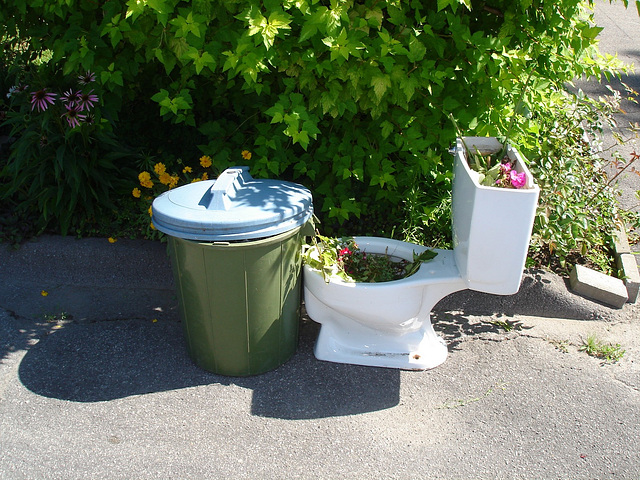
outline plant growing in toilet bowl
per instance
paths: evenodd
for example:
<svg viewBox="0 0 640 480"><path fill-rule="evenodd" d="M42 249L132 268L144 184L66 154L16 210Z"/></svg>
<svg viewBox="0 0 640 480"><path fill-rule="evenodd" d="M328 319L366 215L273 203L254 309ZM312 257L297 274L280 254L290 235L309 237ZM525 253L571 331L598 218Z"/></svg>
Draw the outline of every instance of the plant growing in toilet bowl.
<svg viewBox="0 0 640 480"><path fill-rule="evenodd" d="M453 250L430 249L423 246L388 238L374 237L355 237L349 240L318 238L315 244L308 245L304 253L304 303L309 318L322 325L313 351L317 359L333 362L412 370L432 369L444 362L448 355L446 344L434 331L429 313L441 299L452 293L466 289L500 295L511 295L519 290L540 190L516 150L508 146L507 153L517 173L524 173L525 184L519 188L504 188L479 184L479 173L470 168L463 142L481 152L498 153L503 146L496 138L482 137L457 138L454 154L454 172L452 198L452 218ZM399 271L402 278L372 282L368 276L376 269ZM372 268L374 258L383 262L383 268Z"/></svg>
<svg viewBox="0 0 640 480"><path fill-rule="evenodd" d="M456 140L452 192L452 226L453 250L429 249L423 246L388 238L372 237L355 237L351 239L328 239L320 237L304 251L304 302L309 317L321 325L314 351L316 358L333 362L412 370L432 369L444 362L448 355L446 344L434 331L430 317L431 310L443 298L452 293L467 289L498 295L516 294L520 286L540 190L519 153L507 143L503 144L494 137L460 137ZM501 160L482 172L472 169L471 152ZM380 278L371 276L374 270L397 272L397 276Z"/></svg>
<svg viewBox="0 0 640 480"><path fill-rule="evenodd" d="M422 370L435 367L446 360L447 348L443 341L434 331L430 322L430 312L435 302L447 294L466 288L456 268L451 251L429 249L423 246L383 237L356 237L344 239L329 239L320 236L303 252L304 299L307 315L321 326L314 350L316 358L333 362L414 370ZM428 283L436 283L435 288L425 289Z"/></svg>
<svg viewBox="0 0 640 480"><path fill-rule="evenodd" d="M310 245L305 246L303 256L304 263L324 277L325 282L329 282L333 278L338 278L346 282L380 283L403 279L412 275L419 269L421 264L429 261L437 256L437 252L428 248L420 253L413 252L413 259L409 260L391 255L387 251L383 253L373 253L362 250L353 237L331 238L316 234Z"/></svg>

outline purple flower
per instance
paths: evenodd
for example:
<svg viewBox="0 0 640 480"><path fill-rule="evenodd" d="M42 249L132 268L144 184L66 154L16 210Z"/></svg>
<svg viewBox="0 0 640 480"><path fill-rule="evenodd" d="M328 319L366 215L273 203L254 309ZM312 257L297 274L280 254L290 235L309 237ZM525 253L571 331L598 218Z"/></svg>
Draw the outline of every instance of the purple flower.
<svg viewBox="0 0 640 480"><path fill-rule="evenodd" d="M91 72L92 71L88 71L84 74L82 74L78 76L78 82L82 85L87 85L87 84L95 81L96 79L95 73Z"/></svg>
<svg viewBox="0 0 640 480"><path fill-rule="evenodd" d="M56 96L56 94L47 92L47 88L44 88L35 92L31 92L32 97L31 98L32 112L36 108L40 111L45 111L49 106L54 104Z"/></svg>
<svg viewBox="0 0 640 480"><path fill-rule="evenodd" d="M79 91L74 91L70 89L70 90L66 92L61 95L62 101L70 107L73 107L80 103L81 97L81 92Z"/></svg>
<svg viewBox="0 0 640 480"><path fill-rule="evenodd" d="M518 173L514 170L511 170L510 175L510 177L511 183L514 188L519 188L523 187L526 183L526 176L525 172Z"/></svg>
<svg viewBox="0 0 640 480"><path fill-rule="evenodd" d="M62 115L62 117L66 117L68 122L69 126L73 128L79 126L81 122L85 120L86 116L80 113L81 110L78 105L70 106L72 105L65 105L67 112Z"/></svg>
<svg viewBox="0 0 640 480"><path fill-rule="evenodd" d="M98 96L92 93L94 91L92 90L88 93L80 92L79 97L77 104L80 108L80 110L88 110L93 107L95 102L98 102Z"/></svg>

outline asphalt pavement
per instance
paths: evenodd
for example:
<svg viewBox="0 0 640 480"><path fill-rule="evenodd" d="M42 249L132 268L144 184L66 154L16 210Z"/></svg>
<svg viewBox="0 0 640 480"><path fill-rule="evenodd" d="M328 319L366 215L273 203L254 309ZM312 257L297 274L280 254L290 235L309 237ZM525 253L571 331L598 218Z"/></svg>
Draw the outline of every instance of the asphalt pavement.
<svg viewBox="0 0 640 480"><path fill-rule="evenodd" d="M508 298L461 291L439 302L433 314L433 325L449 346L448 361L433 370L416 372L338 364L315 360L312 352L319 325L303 317L297 354L273 372L251 377L227 377L209 373L194 365L186 351L165 244L145 241L42 236L15 249L0 244L0 479L113 479L204 478L333 479L603 478L640 479L640 307L634 303L615 310L572 294L562 278L546 272L527 270L519 293ZM625 352L617 363L587 355L581 348L590 335ZM636 12L597 1L613 24L625 25ZM640 48L636 27L635 46L626 40L623 45L637 58Z"/></svg>

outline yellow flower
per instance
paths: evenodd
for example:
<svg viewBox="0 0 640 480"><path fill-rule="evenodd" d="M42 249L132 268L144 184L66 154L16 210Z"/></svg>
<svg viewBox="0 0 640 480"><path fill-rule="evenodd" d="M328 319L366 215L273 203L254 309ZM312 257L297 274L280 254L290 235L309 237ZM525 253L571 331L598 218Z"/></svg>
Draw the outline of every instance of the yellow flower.
<svg viewBox="0 0 640 480"><path fill-rule="evenodd" d="M205 171L202 175L201 180L208 180L208 178L209 178L207 173Z"/></svg>
<svg viewBox="0 0 640 480"><path fill-rule="evenodd" d="M202 180L199 178L195 178L190 182L193 183L198 182Z"/></svg>
<svg viewBox="0 0 640 480"><path fill-rule="evenodd" d="M171 177L169 173L165 172L164 172L160 174L159 175L159 181L164 185L168 185L171 181Z"/></svg>
<svg viewBox="0 0 640 480"><path fill-rule="evenodd" d="M109 237L108 239L109 243L113 243L112 244L117 242L117 239L113 237Z"/></svg>
<svg viewBox="0 0 640 480"><path fill-rule="evenodd" d="M250 160L252 156L252 154L251 152L247 150L243 150L241 154L244 160Z"/></svg>
<svg viewBox="0 0 640 480"><path fill-rule="evenodd" d="M45 297L48 296L48 292L44 290L41 291L41 296Z"/></svg>
<svg viewBox="0 0 640 480"><path fill-rule="evenodd" d="M152 188L153 186L153 182L151 181L151 177L149 173L150 172L142 171L138 176L141 186L148 188Z"/></svg>
<svg viewBox="0 0 640 480"><path fill-rule="evenodd" d="M166 168L164 164L162 163L158 163L154 165L154 169L155 173L159 176L166 172Z"/></svg>
<svg viewBox="0 0 640 480"><path fill-rule="evenodd" d="M190 166L186 166L185 168L184 166L183 173L190 173L192 172L192 168Z"/></svg>
<svg viewBox="0 0 640 480"><path fill-rule="evenodd" d="M207 168L211 166L212 165L212 161L211 157L205 155L200 158L200 163L202 167Z"/></svg>
<svg viewBox="0 0 640 480"><path fill-rule="evenodd" d="M150 225L149 225L152 230L156 230L156 227L152 224L154 223L150 222Z"/></svg>
<svg viewBox="0 0 640 480"><path fill-rule="evenodd" d="M152 206L149 206L148 213L151 218L152 215Z"/></svg>
<svg viewBox="0 0 640 480"><path fill-rule="evenodd" d="M170 177L170 181L169 186L170 189L176 187L179 181L179 177L176 175Z"/></svg>
<svg viewBox="0 0 640 480"><path fill-rule="evenodd" d="M132 194L135 198L140 198L141 196L141 192L137 187L133 189Z"/></svg>

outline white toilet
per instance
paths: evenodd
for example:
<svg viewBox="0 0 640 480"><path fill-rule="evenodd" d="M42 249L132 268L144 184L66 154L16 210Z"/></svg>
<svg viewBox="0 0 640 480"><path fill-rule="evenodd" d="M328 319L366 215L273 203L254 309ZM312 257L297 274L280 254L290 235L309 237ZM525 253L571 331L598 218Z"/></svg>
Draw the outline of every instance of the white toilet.
<svg viewBox="0 0 640 480"><path fill-rule="evenodd" d="M525 165L515 150L508 153L518 158L518 168L527 173L527 188L517 190L480 186L476 180L476 174L468 168L460 139L455 152L454 168L452 225L454 250L434 250L439 254L432 260L422 264L417 273L401 280L379 283L355 283L333 278L327 283L319 272L304 265L304 300L309 317L322 325L314 351L317 359L335 362L413 370L430 369L443 363L447 356L447 344L433 331L429 313L441 299L450 294L467 288L488 293L507 295L518 291L525 263L539 191ZM413 261L413 253L422 253L427 247L391 239L374 237L354 237L361 250L373 253L386 254ZM488 139L477 139L485 147ZM468 137L465 142L472 143L475 137ZM498 143L491 148L501 148Z"/></svg>

